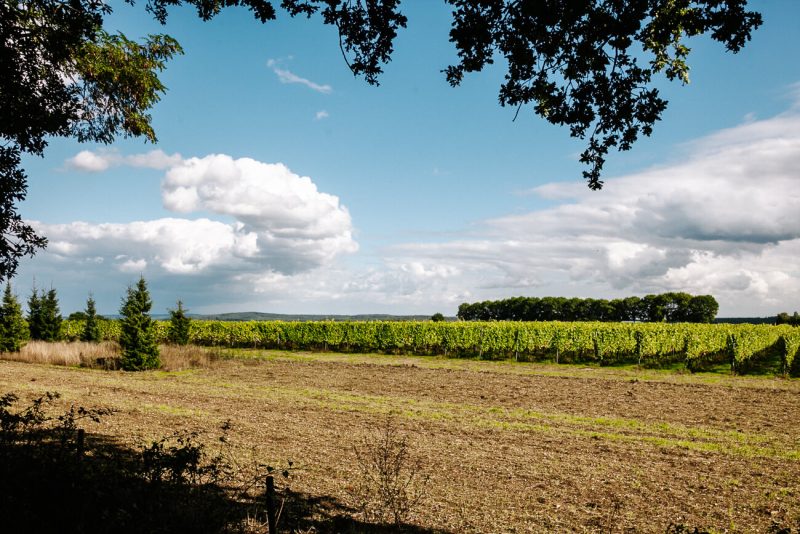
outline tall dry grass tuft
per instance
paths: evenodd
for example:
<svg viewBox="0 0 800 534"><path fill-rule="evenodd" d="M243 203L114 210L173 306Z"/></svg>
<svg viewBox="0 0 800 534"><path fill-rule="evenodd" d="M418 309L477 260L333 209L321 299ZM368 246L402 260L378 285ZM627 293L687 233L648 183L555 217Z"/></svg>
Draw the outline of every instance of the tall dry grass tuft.
<svg viewBox="0 0 800 534"><path fill-rule="evenodd" d="M112 340L98 343L82 342L58 342L30 341L18 352L0 352L0 359L22 362L107 369L120 369L121 346ZM175 345L160 345L161 370L174 371L195 368L209 368L220 357L217 351L194 345L179 346Z"/></svg>
<svg viewBox="0 0 800 534"><path fill-rule="evenodd" d="M207 348L194 345L169 345L159 345L161 365L160 368L167 371L175 371L193 368L210 368L219 357L218 352Z"/></svg>
<svg viewBox="0 0 800 534"><path fill-rule="evenodd" d="M107 367L109 362L114 362L119 358L121 351L119 344L112 341L106 341L98 343L82 342L60 342L30 341L18 352L8 352L0 353L0 358L7 360L67 366L100 367Z"/></svg>

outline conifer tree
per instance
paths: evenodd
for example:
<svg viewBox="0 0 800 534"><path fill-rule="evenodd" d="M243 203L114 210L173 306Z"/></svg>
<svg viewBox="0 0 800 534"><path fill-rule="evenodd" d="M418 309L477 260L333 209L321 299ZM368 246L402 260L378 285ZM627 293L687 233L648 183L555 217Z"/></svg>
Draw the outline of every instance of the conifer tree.
<svg viewBox="0 0 800 534"><path fill-rule="evenodd" d="M62 318L59 306L56 289L52 288L41 297L41 323L42 327L40 340L48 341L56 341L60 339L60 333Z"/></svg>
<svg viewBox="0 0 800 534"><path fill-rule="evenodd" d="M191 320L186 314L188 310L184 309L182 301L178 300L177 303L177 309L173 310L169 310L170 316L170 324L168 334L170 342L179 345L187 345L189 342L189 332Z"/></svg>
<svg viewBox="0 0 800 534"><path fill-rule="evenodd" d="M32 292L28 300L28 315L27 320L29 328L30 339L35 340L41 340L43 328L42 319L42 299L36 286L34 285Z"/></svg>
<svg viewBox="0 0 800 534"><path fill-rule="evenodd" d="M131 371L153 369L160 366L159 352L155 337L154 323L150 316L152 304L144 278L141 276L136 286L127 288L127 295L123 302L120 312L122 316L120 342L123 351L122 358L122 368Z"/></svg>
<svg viewBox="0 0 800 534"><path fill-rule="evenodd" d="M80 339L85 342L98 342L101 340L101 336L98 321L95 302L91 294L89 295L86 306L85 315L86 317L83 330Z"/></svg>
<svg viewBox="0 0 800 534"><path fill-rule="evenodd" d="M18 352L28 338L29 334L28 326L23 316L21 307L15 295L12 293L10 283L7 283L0 308L0 351L9 352Z"/></svg>
<svg viewBox="0 0 800 534"><path fill-rule="evenodd" d="M60 332L62 320L56 291L53 287L47 292L41 292L34 286L31 295L28 300L28 324L31 340L55 341L60 339Z"/></svg>

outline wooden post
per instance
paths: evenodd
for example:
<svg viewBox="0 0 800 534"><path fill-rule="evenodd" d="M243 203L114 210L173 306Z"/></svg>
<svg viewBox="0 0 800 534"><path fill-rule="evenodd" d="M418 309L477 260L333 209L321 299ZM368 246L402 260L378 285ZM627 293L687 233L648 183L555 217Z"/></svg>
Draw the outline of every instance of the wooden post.
<svg viewBox="0 0 800 534"><path fill-rule="evenodd" d="M76 453L78 461L81 462L83 459L85 447L85 429L77 429L76 448Z"/></svg>
<svg viewBox="0 0 800 534"><path fill-rule="evenodd" d="M268 530L269 534L277 534L276 514L275 503L275 496L274 479L272 475L267 475L266 484L266 498L267 510Z"/></svg>

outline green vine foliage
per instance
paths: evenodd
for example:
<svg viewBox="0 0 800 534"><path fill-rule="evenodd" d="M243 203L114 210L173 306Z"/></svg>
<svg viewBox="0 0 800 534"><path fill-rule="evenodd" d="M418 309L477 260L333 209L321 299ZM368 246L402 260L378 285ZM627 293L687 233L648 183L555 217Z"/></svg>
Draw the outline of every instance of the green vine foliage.
<svg viewBox="0 0 800 534"><path fill-rule="evenodd" d="M324 321L302 322L266 321L231 322L193 320L188 326L189 343L206 346L243 348L298 350L327 350L345 352L379 352L397 354L442 355L454 357L513 358L520 360L594 361L598 363L634 362L660 365L683 361L689 369L699 369L709 362L728 361L736 371L765 354L779 353L785 373L798 366L800 345L800 330L789 326L677 323L537 322L500 321L494 322L371 321L367 322ZM103 339L120 340L124 332L120 321L101 321L99 325ZM171 322L155 320L152 324L153 338L159 342L169 342ZM77 339L84 321L66 321L61 334L67 339Z"/></svg>

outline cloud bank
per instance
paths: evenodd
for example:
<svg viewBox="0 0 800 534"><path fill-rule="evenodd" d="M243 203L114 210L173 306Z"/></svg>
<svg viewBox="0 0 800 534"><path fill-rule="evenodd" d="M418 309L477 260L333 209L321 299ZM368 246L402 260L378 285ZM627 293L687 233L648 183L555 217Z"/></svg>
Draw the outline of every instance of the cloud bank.
<svg viewBox="0 0 800 534"><path fill-rule="evenodd" d="M610 180L601 192L591 192L578 182L546 184L533 190L538 196L563 202L549 209L485 221L472 233L454 241L431 244L406 244L394 249L395 258L418 262L426 267L459 268L460 280L449 279L453 292L470 293L476 298L493 298L518 294L608 296L673 290L713 294L721 301L723 313L775 313L800 296L800 269L796 264L800 247L800 176L797 165L800 160L800 115L789 113L771 119L747 123L718 133L694 143L683 161Z"/></svg>
<svg viewBox="0 0 800 534"><path fill-rule="evenodd" d="M591 192L579 181L543 184L531 192L556 204L549 208L477 222L455 239L397 244L347 264L339 259L357 250L350 214L336 196L319 191L310 178L297 175L283 165L221 155L185 159L156 152L133 156L85 151L70 160L73 168L97 172L115 165L167 168L162 184L163 205L176 214L194 214L197 218L171 218L122 224L74 223L38 226L51 242L48 252L35 259L61 273L73 268L83 277L103 277L110 269L127 277L142 272L164 286L165 295L182 288L184 298L209 311L257 310L283 312L334 312L453 313L460 302L522 295L610 297L668 291L713 294L721 303L721 315L770 315L784 310L793 312L800 299L800 171L800 109L795 107L772 119L750 121L688 144L673 163L606 180L603 191Z"/></svg>
<svg viewBox="0 0 800 534"><path fill-rule="evenodd" d="M228 276L237 272L262 271L292 274L326 265L339 255L356 251L358 247L353 237L353 227L349 213L336 196L320 192L310 178L295 174L282 164L269 164L246 158L237 159L221 154L184 160L158 153L129 156L84 151L70 160L76 169L97 173L105 162L136 167L170 164L162 183L163 205L172 212L185 214L202 213L234 219L232 223L206 218L168 218L119 224L93 224L78 222L57 225L36 223L36 228L50 239L48 253L62 262L72 260L115 268L123 273L132 271L178 275Z"/></svg>

